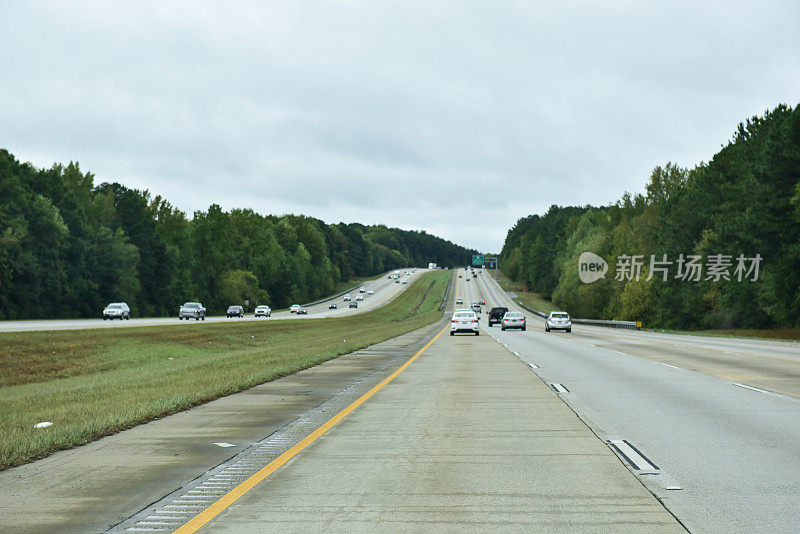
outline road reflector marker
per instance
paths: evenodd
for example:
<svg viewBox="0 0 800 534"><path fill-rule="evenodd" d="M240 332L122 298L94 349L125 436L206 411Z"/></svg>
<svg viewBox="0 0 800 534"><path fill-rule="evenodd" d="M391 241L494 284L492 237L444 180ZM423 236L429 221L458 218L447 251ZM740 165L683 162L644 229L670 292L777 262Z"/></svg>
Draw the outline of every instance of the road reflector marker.
<svg viewBox="0 0 800 534"><path fill-rule="evenodd" d="M522 355L519 352L515 351L513 353L515 356L519 357Z"/></svg>
<svg viewBox="0 0 800 534"><path fill-rule="evenodd" d="M551 383L550 386L553 390L559 394L569 393L569 391L566 387L559 383Z"/></svg>
<svg viewBox="0 0 800 534"><path fill-rule="evenodd" d="M762 393L772 393L770 391L751 386L744 384L736 382L731 382L732 385L746 389Z"/></svg>
<svg viewBox="0 0 800 534"><path fill-rule="evenodd" d="M610 440L607 442L634 470L641 471L658 471L660 468L654 464L648 459L635 447L626 440Z"/></svg>
<svg viewBox="0 0 800 534"><path fill-rule="evenodd" d="M229 447L234 447L237 445L224 442L215 442L214 444L220 447L226 448Z"/></svg>
<svg viewBox="0 0 800 534"><path fill-rule="evenodd" d="M683 487L675 485L673 486L667 486L666 489L669 490L683 490Z"/></svg>

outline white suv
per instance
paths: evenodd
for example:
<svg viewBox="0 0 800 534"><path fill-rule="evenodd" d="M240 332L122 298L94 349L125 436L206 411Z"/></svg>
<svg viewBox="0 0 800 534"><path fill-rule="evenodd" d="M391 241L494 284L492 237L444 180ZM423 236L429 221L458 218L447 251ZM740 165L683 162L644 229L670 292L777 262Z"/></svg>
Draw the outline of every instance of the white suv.
<svg viewBox="0 0 800 534"><path fill-rule="evenodd" d="M121 320L125 319L130 320L130 309L128 305L123 302L119 302L115 303L111 303L103 309L103 320L119 318Z"/></svg>
<svg viewBox="0 0 800 534"><path fill-rule="evenodd" d="M463 332L474 333L475 335L479 335L479 321L477 316L474 311L467 309L456 309L452 317L450 333L451 336L458 332Z"/></svg>

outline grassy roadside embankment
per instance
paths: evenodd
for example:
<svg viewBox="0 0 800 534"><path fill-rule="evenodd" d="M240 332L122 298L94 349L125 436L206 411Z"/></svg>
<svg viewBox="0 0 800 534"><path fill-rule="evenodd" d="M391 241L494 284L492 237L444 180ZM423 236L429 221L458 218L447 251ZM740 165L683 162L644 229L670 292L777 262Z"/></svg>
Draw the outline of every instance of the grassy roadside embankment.
<svg viewBox="0 0 800 534"><path fill-rule="evenodd" d="M3 348L0 372L0 470L41 458L57 450L70 448L131 427L263 383L428 325L441 318L440 307L451 271L437 271L423 275L395 300L378 310L342 318L206 324L107 329L13 333L0 333L0 344ZM48 428L34 429L35 424L46 420L54 423Z"/></svg>
<svg viewBox="0 0 800 534"><path fill-rule="evenodd" d="M527 290L522 282L512 281L499 270L495 271L486 269L484 272L490 274L496 273L498 283L504 291L516 293L517 297L511 299L518 303L522 303L529 308L546 313L558 310L550 301L545 299L538 294Z"/></svg>
<svg viewBox="0 0 800 534"><path fill-rule="evenodd" d="M737 338L747 338L769 340L800 341L800 329L776 329L752 330L739 329L717 330L681 330L645 327L643 330L655 332L682 335L692 335L714 337ZM560 309L551 302L543 298L539 294L525 290L524 283L511 280L498 270L497 281L504 290L516 293L517 298L511 299L532 309L547 313ZM487 274L493 272L486 269Z"/></svg>

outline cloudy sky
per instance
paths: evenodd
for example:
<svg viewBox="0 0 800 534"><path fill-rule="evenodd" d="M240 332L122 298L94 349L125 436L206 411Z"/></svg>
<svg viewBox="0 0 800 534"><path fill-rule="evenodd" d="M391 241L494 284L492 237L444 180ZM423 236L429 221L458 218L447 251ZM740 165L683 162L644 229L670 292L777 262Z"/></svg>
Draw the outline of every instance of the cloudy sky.
<svg viewBox="0 0 800 534"><path fill-rule="evenodd" d="M800 101L800 3L795 0L750 2L614 1L599 2L471 1L284 1L254 2L2 2L0 12L0 147L40 167L73 160L96 175L96 182L113 181L162 195L188 214L217 202L225 209L248 207L265 214L298 213L333 222L363 222L423 230L484 251L499 251L507 231L519 217L544 212L552 204L609 204L627 191L642 192L653 166L672 161L687 167L709 159L729 139L740 121L784 103L794 106Z"/></svg>

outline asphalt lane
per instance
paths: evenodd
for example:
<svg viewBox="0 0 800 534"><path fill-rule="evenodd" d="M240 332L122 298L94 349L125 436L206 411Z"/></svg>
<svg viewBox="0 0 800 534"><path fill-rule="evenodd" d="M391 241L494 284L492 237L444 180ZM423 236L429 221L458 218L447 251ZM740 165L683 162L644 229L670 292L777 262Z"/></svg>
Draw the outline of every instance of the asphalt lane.
<svg viewBox="0 0 800 534"><path fill-rule="evenodd" d="M796 344L649 333L574 325L572 335L560 332L545 333L541 319L530 315L528 332L502 331L496 327L485 330L527 362L537 365L537 372L545 382L563 384L570 392L561 396L603 440L627 440L659 469L633 470L644 484L693 532L797 532L800 521L800 463L800 399L757 389L759 384L791 392L798 392L796 373L799 351ZM486 277L473 287L476 293L487 293L487 305L501 304L518 309L491 278Z"/></svg>
<svg viewBox="0 0 800 534"><path fill-rule="evenodd" d="M416 279L428 270L421 268L400 268L400 283L395 283L394 279L387 278L393 271L386 273L376 280L368 281L361 285L368 291L373 289L374 295L363 294L364 300L358 302L358 308L349 308L348 303L341 297L331 298L307 308L309 314L298 316L288 311L277 311L272 313L272 319L307 319L333 317L363 313L385 305L406 289ZM224 316L209 316L203 321L190 320L184 321L178 320L177 316L156 318L133 318L129 320L78 319L30 320L16 321L0 321L0 332L12 332L130 327L156 326L182 324L186 325L193 324L238 321L268 321L270 318L255 318L252 313L242 318L228 318ZM327 307L334 301L338 307L332 310ZM351 296L354 300L359 290L355 290ZM408 279L408 284L401 283L403 279ZM406 276L407 271L412 274Z"/></svg>
<svg viewBox="0 0 800 534"><path fill-rule="evenodd" d="M546 384L512 353L487 336L442 335L400 375L292 459L201 528L199 532L321 532L430 531L681 532L685 530ZM472 295L469 281L458 281L455 297Z"/></svg>

